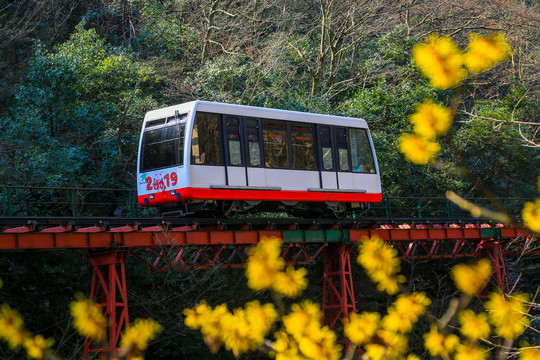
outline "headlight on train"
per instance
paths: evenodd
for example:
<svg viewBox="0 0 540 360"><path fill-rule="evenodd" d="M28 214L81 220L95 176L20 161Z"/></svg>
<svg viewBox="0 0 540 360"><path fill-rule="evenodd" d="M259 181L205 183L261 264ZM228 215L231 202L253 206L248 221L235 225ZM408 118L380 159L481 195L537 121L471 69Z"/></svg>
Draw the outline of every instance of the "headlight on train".
<svg viewBox="0 0 540 360"><path fill-rule="evenodd" d="M152 200L154 199L154 194L149 194L149 199Z"/></svg>
<svg viewBox="0 0 540 360"><path fill-rule="evenodd" d="M171 196L175 196L176 194L176 190L171 190L170 193Z"/></svg>

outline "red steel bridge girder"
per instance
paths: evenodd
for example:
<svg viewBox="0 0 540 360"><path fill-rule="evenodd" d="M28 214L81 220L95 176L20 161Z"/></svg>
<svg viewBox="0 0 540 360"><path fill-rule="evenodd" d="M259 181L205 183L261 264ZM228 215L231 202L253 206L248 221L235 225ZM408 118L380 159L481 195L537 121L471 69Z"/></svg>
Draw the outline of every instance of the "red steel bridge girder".
<svg viewBox="0 0 540 360"><path fill-rule="evenodd" d="M90 295L90 299L95 302L103 308L103 313L109 324L108 333L108 342L100 344L94 347L93 338L86 338L84 346L84 360L91 354L98 354L99 359L106 359L117 351L118 344L122 331L128 329L129 325L127 290L125 272L125 265L129 252L127 251L113 251L109 252L90 254L90 259L93 269Z"/></svg>
<svg viewBox="0 0 540 360"><path fill-rule="evenodd" d="M347 244L336 244L328 247L324 250L324 272L322 302L323 321L330 329L334 329L338 321L344 318L348 318L350 312L356 312L355 298L350 257L352 250L352 246Z"/></svg>

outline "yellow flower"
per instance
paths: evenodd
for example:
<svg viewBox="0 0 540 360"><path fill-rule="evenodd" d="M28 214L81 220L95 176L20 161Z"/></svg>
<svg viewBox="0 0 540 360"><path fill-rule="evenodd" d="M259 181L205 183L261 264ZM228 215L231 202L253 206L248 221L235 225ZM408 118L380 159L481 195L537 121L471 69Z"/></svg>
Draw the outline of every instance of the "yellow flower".
<svg viewBox="0 0 540 360"><path fill-rule="evenodd" d="M418 321L418 318L426 313L426 309L431 303L431 299L427 297L425 293L421 292L415 292L410 295L399 295L393 305L391 306L401 313L407 314L410 318L412 322Z"/></svg>
<svg viewBox="0 0 540 360"><path fill-rule="evenodd" d="M418 165L425 165L439 153L441 149L438 143L427 139L421 136L413 134L401 134L399 141L400 141L399 146L400 150L408 161Z"/></svg>
<svg viewBox="0 0 540 360"><path fill-rule="evenodd" d="M461 311L458 315L458 319L461 326L460 330L462 334L468 338L474 341L483 338L487 338L490 333L490 328L488 322L488 317L487 313L475 314L473 310L467 309Z"/></svg>
<svg viewBox="0 0 540 360"><path fill-rule="evenodd" d="M270 303L262 305L261 306L259 301L255 300L256 301L248 302L245 306L245 310L246 316L250 326L252 332L255 337L260 338L260 342L262 343L264 337L268 332L271 328L274 323L279 317L278 313L273 304Z"/></svg>
<svg viewBox="0 0 540 360"><path fill-rule="evenodd" d="M273 343L273 348L276 354L275 355L276 360L299 360L304 358L299 354L298 344L290 335L283 331L279 331L274 334L276 340Z"/></svg>
<svg viewBox="0 0 540 360"><path fill-rule="evenodd" d="M485 305L486 310L489 312L489 321L494 325L496 334L506 339L515 339L521 334L530 323L530 320L526 317L527 311L527 307L528 295L524 294L514 294L510 296L505 296L498 293L491 293L488 300Z"/></svg>
<svg viewBox="0 0 540 360"><path fill-rule="evenodd" d="M357 258L357 262L364 267L368 276L376 283L378 290L385 291L391 295L395 294L399 289L399 284L405 281L404 276L396 274L400 271L400 263L397 257L397 250L396 250L385 244L385 242L376 235L371 238L364 237L359 244L359 254Z"/></svg>
<svg viewBox="0 0 540 360"><path fill-rule="evenodd" d="M464 63L468 69L474 72L480 72L488 70L496 64L508 58L512 50L506 39L505 35L500 33L496 34L492 34L485 37L475 33L469 35L470 42L464 56Z"/></svg>
<svg viewBox="0 0 540 360"><path fill-rule="evenodd" d="M445 336L439 332L436 325L432 324L430 327L430 332L424 334L424 339L425 343L424 346L431 356L435 356L448 357L454 350L459 343L459 339L456 335L452 334Z"/></svg>
<svg viewBox="0 0 540 360"><path fill-rule="evenodd" d="M425 43L417 44L412 49L414 61L419 67L423 74L430 79L431 85L439 89L447 89L459 85L467 74L466 70L462 68L463 61L463 57L462 53L453 40L448 36L439 37L438 34L431 34Z"/></svg>
<svg viewBox="0 0 540 360"><path fill-rule="evenodd" d="M156 337L157 333L162 331L161 325L152 319L136 319L134 323L129 328L123 336L120 343L121 347L127 347L131 345L135 345L139 350L146 350L148 343Z"/></svg>
<svg viewBox="0 0 540 360"><path fill-rule="evenodd" d="M250 251L250 255L246 265L246 275L249 287L254 290L262 290L270 288L274 285L277 275L284 267L284 261L281 257L281 248L282 240L276 237L262 237L260 242Z"/></svg>
<svg viewBox="0 0 540 360"><path fill-rule="evenodd" d="M102 313L102 308L91 300L86 298L81 292L76 295L76 300L70 303L70 311L74 320L73 325L80 334L86 337L93 338L98 342L100 342L105 339L107 323L105 318Z"/></svg>
<svg viewBox="0 0 540 360"><path fill-rule="evenodd" d="M283 317L283 323L286 331L294 337L297 341L302 338L305 333L315 332L320 328L322 317L319 305L305 299L301 304L293 304L291 307L291 313Z"/></svg>
<svg viewBox="0 0 540 360"><path fill-rule="evenodd" d="M524 348L526 349L521 349L519 355L519 360L540 360L540 348Z"/></svg>
<svg viewBox="0 0 540 360"><path fill-rule="evenodd" d="M365 349L369 359L371 360L388 359L399 359L403 358L408 349L408 338L400 334L384 330L379 330L376 335L377 337L377 342L373 342L365 345Z"/></svg>
<svg viewBox="0 0 540 360"><path fill-rule="evenodd" d="M528 228L535 232L540 233L540 199L537 199L533 202L526 202L522 210L522 217L523 221Z"/></svg>
<svg viewBox="0 0 540 360"><path fill-rule="evenodd" d="M211 338L215 338L221 336L221 320L225 315L230 313L227 308L226 304L222 304L213 309L203 301L198 306L193 309L184 309L184 313L185 317L184 322L187 326L195 330L200 329L202 334Z"/></svg>
<svg viewBox="0 0 540 360"><path fill-rule="evenodd" d="M34 337L30 337L26 338L24 342L24 346L27 352L28 357L35 359L40 359L46 356L47 352L54 343L54 339L48 338L50 339L45 339L43 336L38 334Z"/></svg>
<svg viewBox="0 0 540 360"><path fill-rule="evenodd" d="M220 335L225 345L226 349L231 350L236 357L248 351L253 350L260 344L262 344L264 334L261 335L259 340L259 334L254 334L251 330L248 318L247 318L245 310L241 308L237 308L231 313L226 314L222 319L221 325L222 331Z"/></svg>
<svg viewBox="0 0 540 360"><path fill-rule="evenodd" d="M414 131L416 134L428 139L434 139L446 133L452 124L452 114L450 109L444 106L434 103L430 100L422 104L418 105L415 113L409 118L414 127Z"/></svg>
<svg viewBox="0 0 540 360"><path fill-rule="evenodd" d="M351 313L348 319L344 319L344 332L347 338L358 345L362 345L369 342L377 330L380 318L380 314L375 312L362 312L361 314Z"/></svg>
<svg viewBox="0 0 540 360"><path fill-rule="evenodd" d="M304 289L306 288L308 283L306 278L307 272L306 268L302 268L295 270L293 266L288 266L285 272L279 272L276 276L275 281L273 285L273 290L286 296L292 298L294 298L301 294Z"/></svg>
<svg viewBox="0 0 540 360"><path fill-rule="evenodd" d="M491 262L487 259L480 259L478 263L469 265L463 264L459 264L453 267L451 275L457 288L464 293L473 296L480 292L489 280L492 274L492 269Z"/></svg>
<svg viewBox="0 0 540 360"><path fill-rule="evenodd" d="M336 344L337 337L336 337L335 333L326 326L318 328L315 332L305 334L298 341L298 347L302 355L309 359L334 360L340 359L341 355L341 347Z"/></svg>
<svg viewBox="0 0 540 360"><path fill-rule="evenodd" d="M24 329L24 322L22 317L17 310L13 309L7 304L3 304L0 308L0 338L7 342L12 349L16 350L23 344L24 340L28 335Z"/></svg>
<svg viewBox="0 0 540 360"><path fill-rule="evenodd" d="M454 358L456 360L484 360L490 355L488 350L482 347L471 344L459 344L456 349L456 352Z"/></svg>
<svg viewBox="0 0 540 360"><path fill-rule="evenodd" d="M237 308L231 313L224 304L213 309L203 302L193 309L185 309L183 313L187 316L184 321L187 326L194 329L200 329L205 342L214 353L218 351L222 344L236 356L255 349L264 342L264 337L278 318L278 313L272 304L261 305L259 301L254 301L246 304L244 308Z"/></svg>
<svg viewBox="0 0 540 360"><path fill-rule="evenodd" d="M286 334L277 332L276 337L275 350L277 351L276 358L285 359L339 359L341 352L340 346L336 344L336 334L326 326L322 326L322 315L318 304L315 304L308 300L304 300L301 304L292 304L290 313L282 318L283 323Z"/></svg>
<svg viewBox="0 0 540 360"><path fill-rule="evenodd" d="M411 331L413 326L417 319L416 319L406 312L397 311L393 306L388 309L388 313L382 320L382 322L384 329L395 332L400 333L407 333Z"/></svg>

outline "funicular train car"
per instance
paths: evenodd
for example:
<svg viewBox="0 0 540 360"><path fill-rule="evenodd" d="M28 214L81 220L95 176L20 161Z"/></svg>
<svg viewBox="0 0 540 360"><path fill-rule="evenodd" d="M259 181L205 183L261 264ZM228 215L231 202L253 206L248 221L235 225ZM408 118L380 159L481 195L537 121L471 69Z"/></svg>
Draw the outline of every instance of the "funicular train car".
<svg viewBox="0 0 540 360"><path fill-rule="evenodd" d="M138 201L141 206L158 206L164 215L183 215L201 212L208 212L227 217L244 212L263 211L284 211L301 216L331 214L341 218L351 208L382 200L379 171L375 152L366 121L359 119L202 101L195 101L148 112L144 119L140 138L138 168Z"/></svg>

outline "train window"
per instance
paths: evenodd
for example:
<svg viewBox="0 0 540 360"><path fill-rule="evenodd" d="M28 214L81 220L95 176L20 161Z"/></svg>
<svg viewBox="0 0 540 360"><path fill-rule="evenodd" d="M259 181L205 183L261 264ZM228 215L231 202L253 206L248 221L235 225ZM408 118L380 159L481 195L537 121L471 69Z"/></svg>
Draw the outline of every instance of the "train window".
<svg viewBox="0 0 540 360"><path fill-rule="evenodd" d="M221 148L221 144L219 132L219 114L204 113L198 112L195 118L195 122L192 135L191 158L191 164L222 165Z"/></svg>
<svg viewBox="0 0 540 360"><path fill-rule="evenodd" d="M321 126L319 131L321 147L321 151L322 165L323 170L334 170L332 145L331 130L330 126Z"/></svg>
<svg viewBox="0 0 540 360"><path fill-rule="evenodd" d="M289 157L287 127L285 123L276 122L268 120L263 120L263 139L264 143L265 165L266 167L277 168L290 168Z"/></svg>
<svg viewBox="0 0 540 360"><path fill-rule="evenodd" d="M242 165L242 159L241 142L239 124L240 126L240 118L232 116L226 116L226 130L228 146L229 165L238 166Z"/></svg>
<svg viewBox="0 0 540 360"><path fill-rule="evenodd" d="M375 173L374 159L373 158L367 132L365 129L349 129L351 147L351 151L352 167L353 172L370 173Z"/></svg>
<svg viewBox="0 0 540 360"><path fill-rule="evenodd" d="M348 140L347 133L347 129L343 128L336 128L336 141L337 145L338 163L340 171L350 171L349 159Z"/></svg>
<svg viewBox="0 0 540 360"><path fill-rule="evenodd" d="M313 125L297 124L291 124L291 138L293 161L293 168L297 169L316 170L315 152L314 148L313 129Z"/></svg>
<svg viewBox="0 0 540 360"><path fill-rule="evenodd" d="M181 124L144 131L142 142L141 165L141 171L146 171L173 166L179 166L183 164L183 155L184 133L185 125Z"/></svg>
<svg viewBox="0 0 540 360"><path fill-rule="evenodd" d="M260 149L259 128L259 123L257 119L247 118L246 121L247 132L248 150L248 154L249 166L261 166L261 153Z"/></svg>

